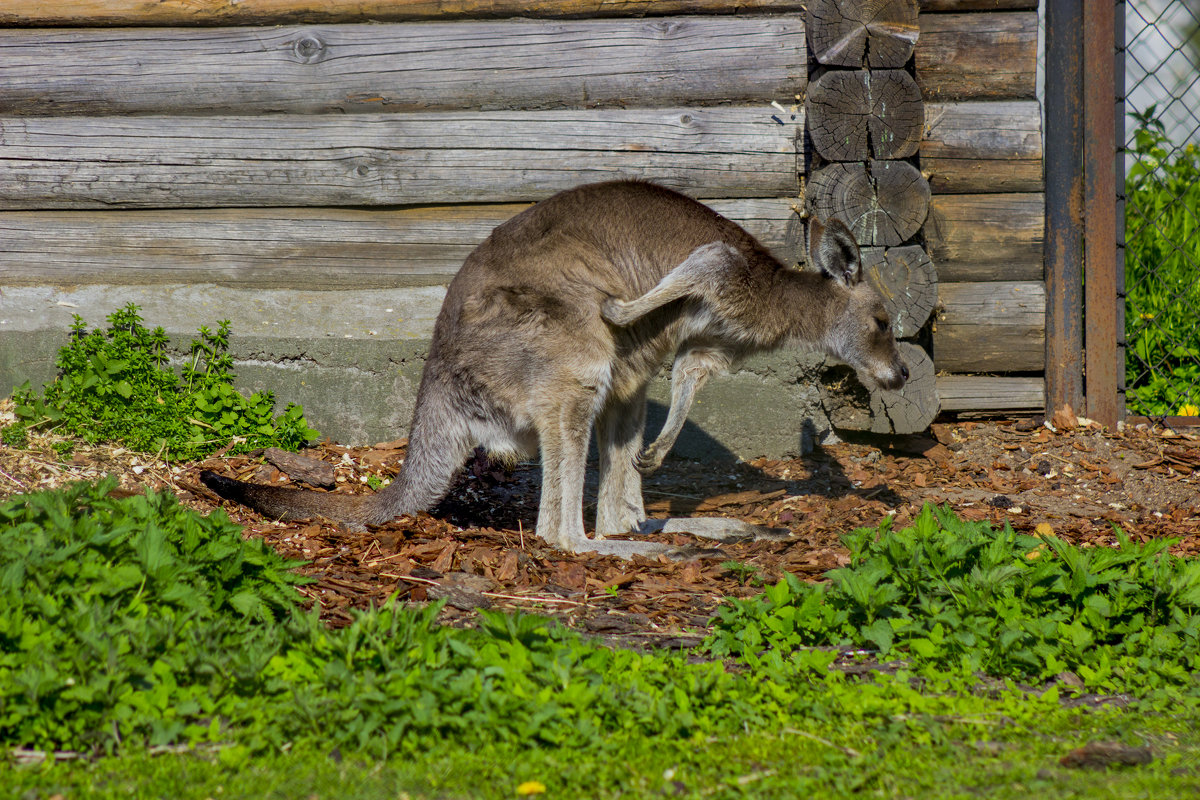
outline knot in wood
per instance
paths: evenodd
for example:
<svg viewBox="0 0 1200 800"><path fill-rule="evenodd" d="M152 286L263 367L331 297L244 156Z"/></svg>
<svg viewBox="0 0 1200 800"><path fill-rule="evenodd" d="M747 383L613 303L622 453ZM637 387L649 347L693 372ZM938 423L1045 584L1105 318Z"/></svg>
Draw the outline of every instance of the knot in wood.
<svg viewBox="0 0 1200 800"><path fill-rule="evenodd" d="M325 42L317 35L313 33L305 33L293 43L293 51L296 57L300 62L305 64L316 63L324 59L327 48Z"/></svg>

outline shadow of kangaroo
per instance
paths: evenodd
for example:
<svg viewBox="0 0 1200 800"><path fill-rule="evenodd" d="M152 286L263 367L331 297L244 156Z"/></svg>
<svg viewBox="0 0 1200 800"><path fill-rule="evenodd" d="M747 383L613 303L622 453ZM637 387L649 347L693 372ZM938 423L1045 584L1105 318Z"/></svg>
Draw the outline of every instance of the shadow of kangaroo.
<svg viewBox="0 0 1200 800"><path fill-rule="evenodd" d="M810 224L810 270L787 269L745 230L694 200L654 184L622 181L583 186L554 195L501 224L467 259L449 286L436 323L416 402L405 464L391 485L371 495L353 496L250 484L203 472L200 479L216 493L278 519L322 516L360 529L435 505L476 444L500 459L513 460L541 451L542 485L536 531L549 544L574 552L594 551L626 557L669 549L652 542L604 539L609 535L648 530L640 475L659 466L681 430L695 394L708 378L751 354L789 345L815 349L852 365L865 385L896 390L909 375L898 354L890 322L879 295L864 281L858 248L849 230L838 221ZM672 403L661 435L643 450L647 386L666 357L673 353ZM595 539L585 536L582 501L588 444L593 429L597 439L600 472ZM712 538L755 527L733 520L689 520L674 527Z"/></svg>

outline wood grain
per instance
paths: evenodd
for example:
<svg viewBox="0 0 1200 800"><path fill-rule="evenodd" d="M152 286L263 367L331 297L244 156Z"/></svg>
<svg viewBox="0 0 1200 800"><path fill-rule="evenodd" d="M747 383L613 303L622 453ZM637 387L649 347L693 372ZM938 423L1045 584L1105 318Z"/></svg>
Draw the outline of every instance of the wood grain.
<svg viewBox="0 0 1200 800"><path fill-rule="evenodd" d="M212 283L239 287L324 289L375 288L444 284L455 274L468 254L498 225L527 207L527 203L369 210L296 208L93 211L0 211L0 270L6 285L134 284L138 285ZM746 228L786 263L793 263L803 251L802 227L792 199L709 200L708 205Z"/></svg>
<svg viewBox="0 0 1200 800"><path fill-rule="evenodd" d="M209 207L220 206L357 206L537 200L580 183L624 177L657 181L699 197L767 197L799 194L797 164L804 115L783 121L771 106L685 109L560 111L226 117L0 118L0 209Z"/></svg>
<svg viewBox="0 0 1200 800"><path fill-rule="evenodd" d="M293 22L397 21L434 18L559 17L601 17L682 14L738 14L758 12L802 12L806 3L794 0L269 0L55 0L6 0L0 11L0 24L25 25L151 25L282 24ZM1036 8L1036 0L920 0L922 11L956 11Z"/></svg>
<svg viewBox="0 0 1200 800"><path fill-rule="evenodd" d="M1044 379L1040 377L1030 377L1016 376L1012 377L961 375L941 375L936 378L936 385L942 411L1040 410L1044 408Z"/></svg>
<svg viewBox="0 0 1200 800"><path fill-rule="evenodd" d="M265 28L0 30L0 107L9 115L218 113L222 114L360 112L431 110L640 106L780 101L790 106L806 87L807 61L803 19L797 15L781 17L710 17L559 21L514 20L485 22L340 25Z"/></svg>
<svg viewBox="0 0 1200 800"><path fill-rule="evenodd" d="M902 68L911 56L918 36L918 5L916 0L810 0L807 4L809 32L814 57L819 64L842 67Z"/></svg>
<svg viewBox="0 0 1200 800"><path fill-rule="evenodd" d="M914 166L905 161L872 161L867 163L835 163L824 167L813 174L807 183L805 197L810 212L819 219L838 218L850 227L861 246L896 246L906 243L918 232L926 217L930 200L929 185Z"/></svg>
<svg viewBox="0 0 1200 800"><path fill-rule="evenodd" d="M936 265L940 280L948 283L966 281L1035 281L1043 279L1044 219L1044 194L933 195L930 211L923 230L928 250Z"/></svg>
<svg viewBox="0 0 1200 800"><path fill-rule="evenodd" d="M1040 192L1043 187L1041 122L1040 107L1037 101L926 103L925 136L920 149L921 165L934 194L1010 192Z"/></svg>
<svg viewBox="0 0 1200 800"><path fill-rule="evenodd" d="M917 244L903 247L881 248L862 248L861 253L864 273L882 297L892 322L896 339L915 336L931 315L938 301L937 287L938 277L934 266L924 248Z"/></svg>
<svg viewBox="0 0 1200 800"><path fill-rule="evenodd" d="M914 79L904 70L835 70L827 72L809 86L805 106L809 134L815 151L828 161L864 161L870 158L885 159L908 158L917 152L923 134L924 110L921 94Z"/></svg>
<svg viewBox="0 0 1200 800"><path fill-rule="evenodd" d="M929 14L920 16L920 43L915 52L915 73L925 99L929 101L1034 98L1036 94L1037 12L985 14Z"/></svg>
<svg viewBox="0 0 1200 800"><path fill-rule="evenodd" d="M939 284L940 310L937 315L933 331L933 356L938 369L953 372L1021 372L1042 370L1045 362L1045 285L1042 281L1015 282L968 282Z"/></svg>

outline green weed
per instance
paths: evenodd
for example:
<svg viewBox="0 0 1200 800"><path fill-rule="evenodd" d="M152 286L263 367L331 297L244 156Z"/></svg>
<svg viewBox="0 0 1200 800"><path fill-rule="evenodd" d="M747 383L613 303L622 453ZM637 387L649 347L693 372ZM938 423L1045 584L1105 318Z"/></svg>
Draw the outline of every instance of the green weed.
<svg viewBox="0 0 1200 800"><path fill-rule="evenodd" d="M792 576L767 589L762 597L730 602L721 612L718 627L707 645L714 654L739 656L752 662L814 659L812 646L868 647L882 658L905 658L918 670L965 675L984 673L1003 678L1042 680L1073 671L1094 691L1146 694L1168 688L1196 693L1200 662L1200 563L1169 556L1166 539L1137 544L1116 529L1116 547L1079 548L1052 537L1035 537L960 520L947 509L926 507L910 527L894 532L886 522L880 529L859 529L843 538L852 555L849 567L828 572L829 584L807 584Z"/></svg>
<svg viewBox="0 0 1200 800"><path fill-rule="evenodd" d="M235 440L234 453L270 445L295 450L319 434L308 427L301 408L290 404L281 415L274 415L274 396L268 391L245 396L233 388L232 360L228 354L229 323L223 320L214 332L203 326L190 348L190 357L178 377L167 364L167 337L161 328L145 329L136 305L131 304L108 316L109 329L88 331L82 319L76 315L69 343L60 349L56 362L60 375L38 395L27 383L13 391L17 422L2 433L5 444L24 445L26 429L48 429L92 443L111 440L143 452L160 453L172 459L195 459Z"/></svg>
<svg viewBox="0 0 1200 800"><path fill-rule="evenodd" d="M1139 125L1131 152L1136 158L1126 177L1125 319L1128 344L1126 351L1127 404L1133 413L1195 416L1200 412L1200 340L1195 323L1195 309L1200 306L1200 184L1200 150L1192 143L1172 154L1162 121L1155 118L1156 107L1152 106L1143 113L1132 114Z"/></svg>

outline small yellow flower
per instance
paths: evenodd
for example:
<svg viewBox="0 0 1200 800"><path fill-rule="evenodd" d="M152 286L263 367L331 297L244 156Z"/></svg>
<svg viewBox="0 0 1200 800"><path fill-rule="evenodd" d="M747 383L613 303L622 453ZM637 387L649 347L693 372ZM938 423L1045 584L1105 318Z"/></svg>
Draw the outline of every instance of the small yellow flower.
<svg viewBox="0 0 1200 800"><path fill-rule="evenodd" d="M1179 416L1183 416L1187 417L1194 416L1200 416L1200 407L1193 404L1185 404L1178 409L1177 414Z"/></svg>
<svg viewBox="0 0 1200 800"><path fill-rule="evenodd" d="M546 786L542 783L538 781L526 781L517 786L517 795L524 796L542 794L546 792Z"/></svg>

